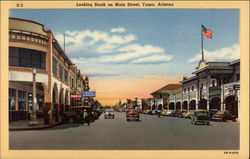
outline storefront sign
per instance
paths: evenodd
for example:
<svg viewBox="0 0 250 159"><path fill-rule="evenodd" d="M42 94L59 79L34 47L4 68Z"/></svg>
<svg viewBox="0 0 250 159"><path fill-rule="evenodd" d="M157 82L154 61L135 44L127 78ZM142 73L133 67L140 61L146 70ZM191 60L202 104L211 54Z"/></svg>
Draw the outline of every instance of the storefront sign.
<svg viewBox="0 0 250 159"><path fill-rule="evenodd" d="M83 97L95 97L96 95L95 91L90 91L86 92L82 92Z"/></svg>
<svg viewBox="0 0 250 159"><path fill-rule="evenodd" d="M82 98L82 94L72 94L74 95L70 95L70 98Z"/></svg>

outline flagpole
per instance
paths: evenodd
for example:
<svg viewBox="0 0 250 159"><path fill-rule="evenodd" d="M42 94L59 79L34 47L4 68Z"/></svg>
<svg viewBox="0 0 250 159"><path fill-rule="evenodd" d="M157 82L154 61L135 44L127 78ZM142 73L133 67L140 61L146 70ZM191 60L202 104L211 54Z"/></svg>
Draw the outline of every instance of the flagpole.
<svg viewBox="0 0 250 159"><path fill-rule="evenodd" d="M202 61L204 61L204 57L203 46L203 33L202 35L203 28L201 24L201 45L202 57Z"/></svg>

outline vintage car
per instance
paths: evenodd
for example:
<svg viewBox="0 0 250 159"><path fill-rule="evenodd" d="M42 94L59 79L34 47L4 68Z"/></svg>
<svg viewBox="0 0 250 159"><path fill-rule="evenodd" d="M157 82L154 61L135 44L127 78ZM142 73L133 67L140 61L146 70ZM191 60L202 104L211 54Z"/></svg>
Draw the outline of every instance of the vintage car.
<svg viewBox="0 0 250 159"><path fill-rule="evenodd" d="M159 113L161 114L159 115L165 116L166 116L166 115L168 111L165 109Z"/></svg>
<svg viewBox="0 0 250 159"><path fill-rule="evenodd" d="M171 115L174 110L168 110L166 114L167 117L171 116Z"/></svg>
<svg viewBox="0 0 250 159"><path fill-rule="evenodd" d="M139 121L140 119L140 115L137 110L133 109L130 109L126 114L126 120L129 121L132 119L135 120Z"/></svg>
<svg viewBox="0 0 250 159"><path fill-rule="evenodd" d="M115 115L113 110L109 109L105 111L104 114L104 118L107 119L109 118L110 120L110 118L113 119L114 119Z"/></svg>
<svg viewBox="0 0 250 159"><path fill-rule="evenodd" d="M190 110L185 114L185 118L191 118L194 113L193 114L194 110Z"/></svg>
<svg viewBox="0 0 250 159"><path fill-rule="evenodd" d="M90 111L91 107L89 106L71 106L67 109L69 110L65 112L62 116L62 121L65 122L69 122L70 124L82 122L83 120L83 111L86 110Z"/></svg>
<svg viewBox="0 0 250 159"><path fill-rule="evenodd" d="M191 118L191 123L195 125L199 123L200 124L205 124L209 125L209 114L208 110L198 109L200 110L196 110L195 109L194 114Z"/></svg>
<svg viewBox="0 0 250 159"><path fill-rule="evenodd" d="M236 121L236 119L235 115L233 115L229 112L231 111L225 110L221 110L219 111L212 116L212 120L223 121L229 120Z"/></svg>

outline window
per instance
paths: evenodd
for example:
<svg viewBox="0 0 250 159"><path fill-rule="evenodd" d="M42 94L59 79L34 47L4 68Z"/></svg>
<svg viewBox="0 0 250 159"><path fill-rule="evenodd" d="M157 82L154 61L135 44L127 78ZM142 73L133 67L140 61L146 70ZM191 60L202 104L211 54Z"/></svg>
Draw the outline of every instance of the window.
<svg viewBox="0 0 250 159"><path fill-rule="evenodd" d="M192 91L194 91L194 86L192 86Z"/></svg>
<svg viewBox="0 0 250 159"><path fill-rule="evenodd" d="M186 88L184 88L184 93L186 93Z"/></svg>
<svg viewBox="0 0 250 159"><path fill-rule="evenodd" d="M67 82L68 82L68 71L66 70L64 70L64 81Z"/></svg>
<svg viewBox="0 0 250 159"><path fill-rule="evenodd" d="M54 57L52 62L53 62L52 66L53 64L53 70L52 68L53 74L57 76L57 63L58 63L56 59Z"/></svg>
<svg viewBox="0 0 250 159"><path fill-rule="evenodd" d="M18 66L19 64L19 55L18 48L10 47L9 50L10 54L9 55L9 65L12 66Z"/></svg>
<svg viewBox="0 0 250 159"><path fill-rule="evenodd" d="M46 69L46 53L44 52L39 51L30 49L18 48L14 47L10 47L9 50L9 65L11 66L28 67L33 67L39 69Z"/></svg>
<svg viewBox="0 0 250 159"><path fill-rule="evenodd" d="M16 110L16 89L9 88L9 110Z"/></svg>
<svg viewBox="0 0 250 159"><path fill-rule="evenodd" d="M61 64L59 66L59 77L62 81L63 79L63 68Z"/></svg>
<svg viewBox="0 0 250 159"><path fill-rule="evenodd" d="M190 92L190 87L188 87L188 92Z"/></svg>
<svg viewBox="0 0 250 159"><path fill-rule="evenodd" d="M25 110L26 108L26 92L24 91L18 90L18 110Z"/></svg>

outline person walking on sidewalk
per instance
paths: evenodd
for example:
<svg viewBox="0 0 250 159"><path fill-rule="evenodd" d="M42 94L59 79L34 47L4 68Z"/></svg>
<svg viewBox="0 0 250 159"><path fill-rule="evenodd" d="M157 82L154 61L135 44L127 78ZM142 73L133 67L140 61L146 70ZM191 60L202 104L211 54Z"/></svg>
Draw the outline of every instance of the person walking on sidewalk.
<svg viewBox="0 0 250 159"><path fill-rule="evenodd" d="M85 121L88 125L88 127L90 123L89 119L89 115L87 111L85 110L87 109L84 109L83 116L82 126L83 125Z"/></svg>

